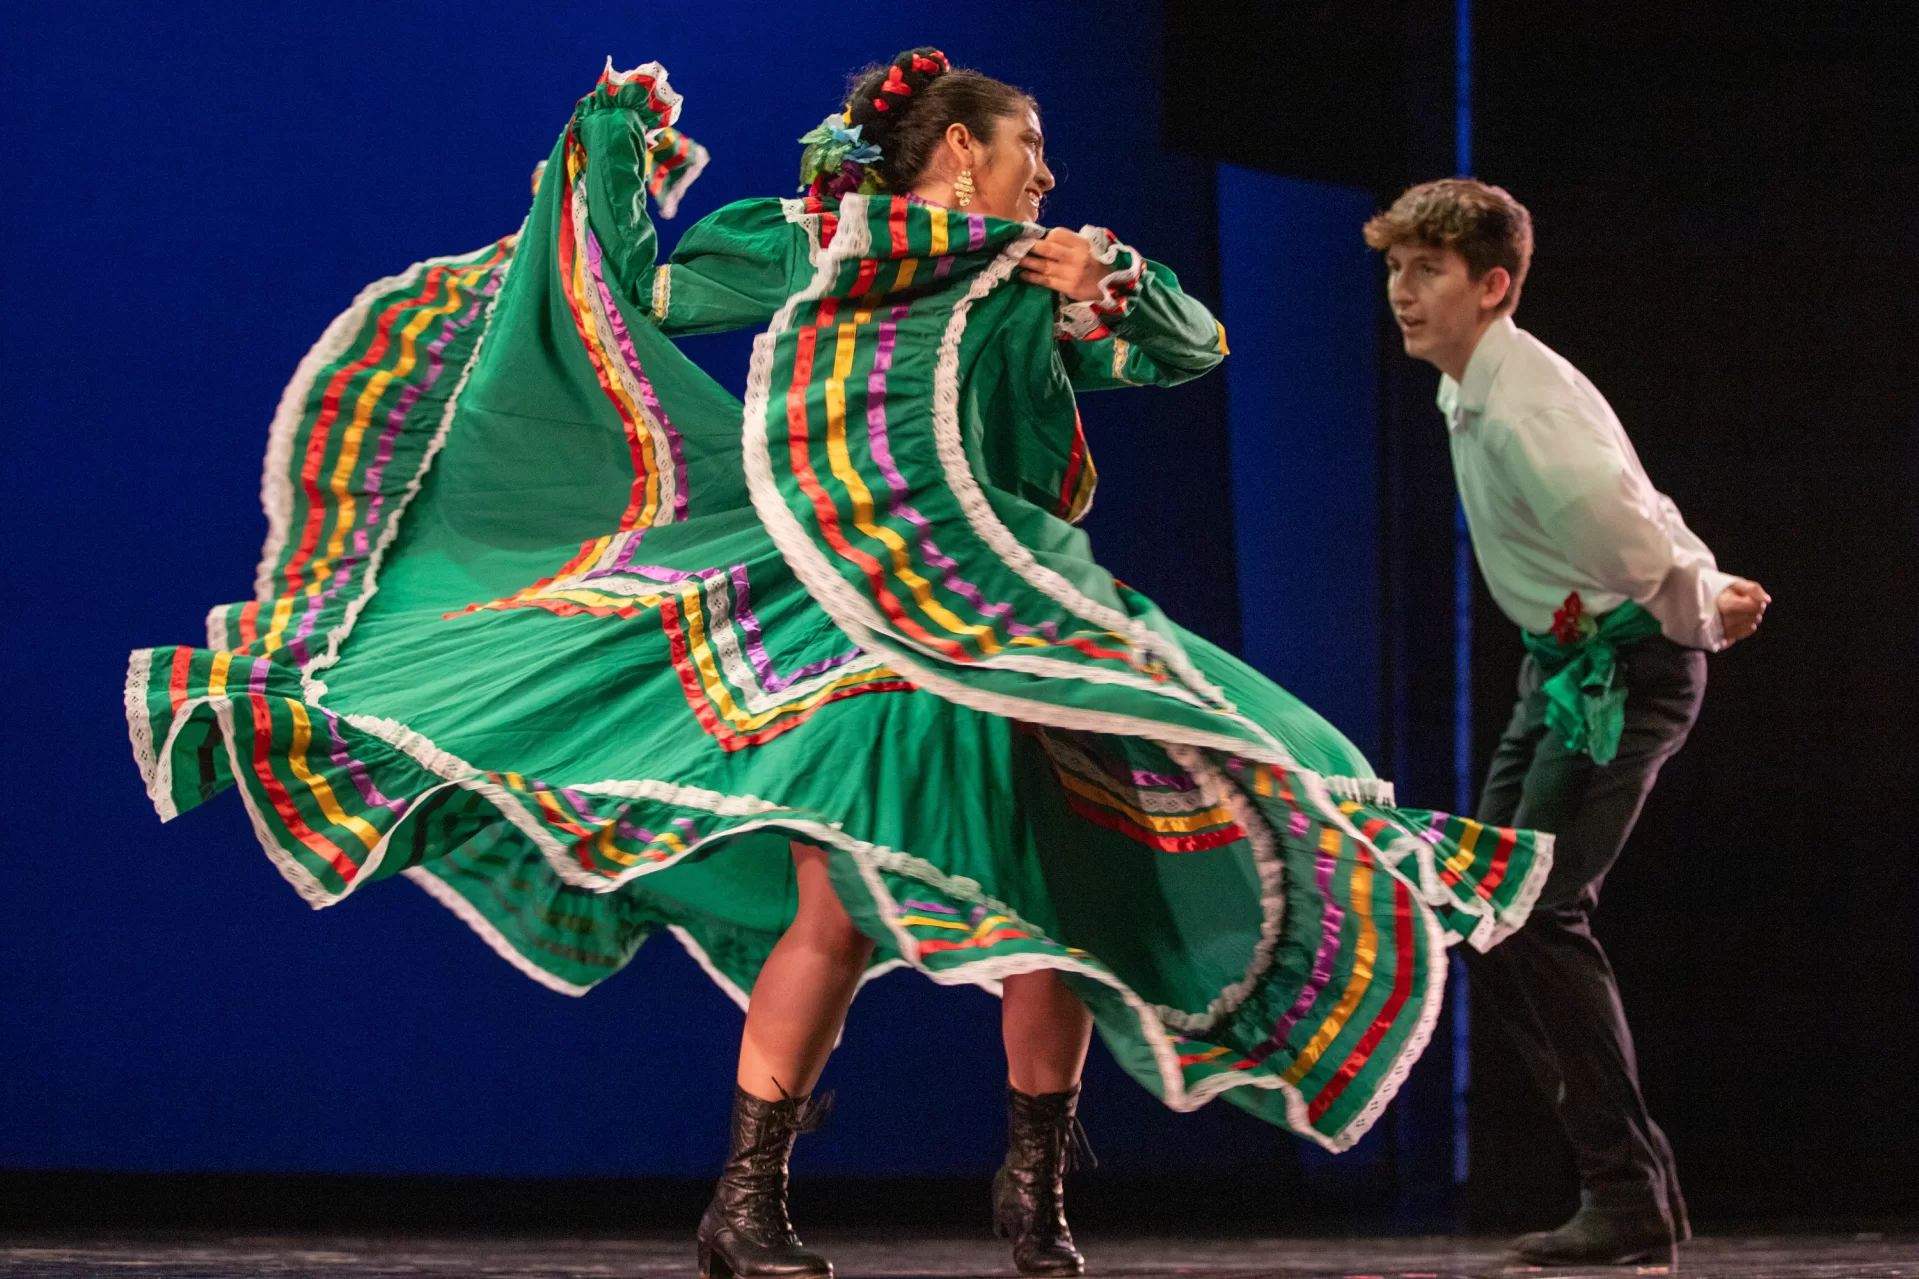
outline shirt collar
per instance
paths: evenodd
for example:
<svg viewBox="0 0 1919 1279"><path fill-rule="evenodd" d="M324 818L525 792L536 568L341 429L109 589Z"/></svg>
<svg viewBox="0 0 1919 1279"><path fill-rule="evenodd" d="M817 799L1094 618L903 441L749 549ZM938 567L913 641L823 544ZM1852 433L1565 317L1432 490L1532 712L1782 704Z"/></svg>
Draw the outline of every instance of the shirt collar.
<svg viewBox="0 0 1919 1279"><path fill-rule="evenodd" d="M1507 355L1516 341L1518 331L1510 316L1500 316L1482 335L1474 350L1462 379L1456 381L1449 375L1442 375L1437 401L1451 431L1459 432L1484 413L1493 383Z"/></svg>

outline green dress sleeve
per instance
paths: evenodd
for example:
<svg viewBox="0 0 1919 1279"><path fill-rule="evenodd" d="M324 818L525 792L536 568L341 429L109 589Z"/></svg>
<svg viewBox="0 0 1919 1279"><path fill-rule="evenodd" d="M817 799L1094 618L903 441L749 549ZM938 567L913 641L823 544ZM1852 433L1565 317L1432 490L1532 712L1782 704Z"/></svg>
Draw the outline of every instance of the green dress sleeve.
<svg viewBox="0 0 1919 1279"><path fill-rule="evenodd" d="M632 313L649 316L668 337L764 326L809 273L818 251L818 214L808 214L800 200L761 199L738 202L717 210L687 230L668 263L657 265L658 237L646 203L650 194L661 216L670 218L685 190L707 162L706 151L672 126L678 99L665 99L652 82L606 79L579 106L563 157L566 182L577 192L566 214L585 219L601 279Z"/></svg>
<svg viewBox="0 0 1919 1279"><path fill-rule="evenodd" d="M808 214L801 200L757 199L733 203L706 217L687 231L669 260L653 278L648 312L664 334L678 336L764 327L792 294L806 282L819 251L818 214Z"/></svg>
<svg viewBox="0 0 1919 1279"><path fill-rule="evenodd" d="M1223 327L1205 306L1182 291L1175 273L1163 265L1147 260L1100 228L1087 227L1081 231L1093 244L1096 254L1115 268L1103 279L1103 297L1092 302L1075 302L1063 307L1056 330L1060 355L1075 391L1145 385L1170 386L1189 381L1217 367L1228 352Z"/></svg>
<svg viewBox="0 0 1919 1279"><path fill-rule="evenodd" d="M608 70L592 93L581 99L556 160L563 171L542 173L541 184L558 179L565 184L558 216L571 219L583 233L575 236L597 270L599 280L625 304L642 311L650 299L658 242L645 202L655 166L681 144L692 145L672 127L679 101L665 86L663 73L648 76L651 66L625 75ZM673 204L698 167L682 165L671 195ZM704 164L704 149L698 149L699 164Z"/></svg>

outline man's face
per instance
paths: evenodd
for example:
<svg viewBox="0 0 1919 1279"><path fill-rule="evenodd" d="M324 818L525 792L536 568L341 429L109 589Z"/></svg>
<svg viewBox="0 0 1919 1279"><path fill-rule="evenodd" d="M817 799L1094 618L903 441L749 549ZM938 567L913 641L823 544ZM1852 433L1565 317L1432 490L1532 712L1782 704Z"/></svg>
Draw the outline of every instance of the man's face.
<svg viewBox="0 0 1919 1279"><path fill-rule="evenodd" d="M1483 324L1504 297L1507 278L1503 268L1495 268L1477 281L1471 279L1467 262L1457 250L1417 245L1395 245L1386 250L1388 298L1408 355L1428 361L1458 377L1476 342Z"/></svg>

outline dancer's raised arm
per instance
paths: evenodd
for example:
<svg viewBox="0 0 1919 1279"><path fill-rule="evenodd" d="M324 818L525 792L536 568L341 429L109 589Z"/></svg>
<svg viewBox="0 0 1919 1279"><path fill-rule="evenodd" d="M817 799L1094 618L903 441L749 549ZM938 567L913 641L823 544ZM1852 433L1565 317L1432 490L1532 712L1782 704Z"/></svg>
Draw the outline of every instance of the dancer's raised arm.
<svg viewBox="0 0 1919 1279"><path fill-rule="evenodd" d="M1033 246L1022 274L1029 282L1056 289L1066 299L1056 331L1061 358L1076 391L1143 385L1171 386L1196 378L1218 366L1228 352L1223 327L1203 304L1184 293L1171 269L1145 258L1101 228L1087 227L1076 233L1056 230Z"/></svg>
<svg viewBox="0 0 1919 1279"><path fill-rule="evenodd" d="M798 200L754 199L725 206L691 227L653 278L649 313L663 332L672 337L763 327L797 287L810 256L818 255L817 215L809 217Z"/></svg>

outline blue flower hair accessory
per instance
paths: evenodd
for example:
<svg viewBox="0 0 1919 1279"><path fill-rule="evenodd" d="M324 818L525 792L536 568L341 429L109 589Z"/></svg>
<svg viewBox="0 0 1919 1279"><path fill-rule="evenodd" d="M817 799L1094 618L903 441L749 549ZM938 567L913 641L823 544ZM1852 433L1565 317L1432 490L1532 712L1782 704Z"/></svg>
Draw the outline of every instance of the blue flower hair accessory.
<svg viewBox="0 0 1919 1279"><path fill-rule="evenodd" d="M877 186L877 177L867 172L882 156L881 147L860 137L864 126L849 126L844 112L825 117L821 124L798 139L805 146L800 170L801 189L814 188L836 197L850 190Z"/></svg>

